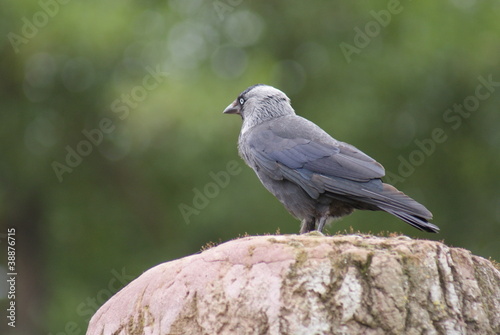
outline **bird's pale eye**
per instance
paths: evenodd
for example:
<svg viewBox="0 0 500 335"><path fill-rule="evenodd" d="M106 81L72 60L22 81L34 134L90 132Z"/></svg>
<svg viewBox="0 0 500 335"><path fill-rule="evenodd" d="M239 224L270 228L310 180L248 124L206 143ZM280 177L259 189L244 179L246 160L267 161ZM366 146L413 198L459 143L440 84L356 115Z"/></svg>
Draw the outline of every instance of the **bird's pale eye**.
<svg viewBox="0 0 500 335"><path fill-rule="evenodd" d="M243 98L239 98L239 101L240 105L243 105L245 101Z"/></svg>

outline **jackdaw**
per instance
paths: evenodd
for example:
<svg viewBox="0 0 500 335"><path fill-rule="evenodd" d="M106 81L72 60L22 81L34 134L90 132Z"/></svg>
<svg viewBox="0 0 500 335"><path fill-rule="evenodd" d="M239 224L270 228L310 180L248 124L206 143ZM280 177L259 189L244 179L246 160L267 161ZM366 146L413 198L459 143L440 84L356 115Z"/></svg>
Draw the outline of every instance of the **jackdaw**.
<svg viewBox="0 0 500 335"><path fill-rule="evenodd" d="M255 172L262 183L285 207L292 215L301 220L300 234L315 230L321 232L326 224L337 218L350 214L356 209L388 212L416 228L428 232L438 232L439 228L427 221L433 218L431 212L422 205L390 185L383 183L381 179L386 174L383 166L353 146L336 140L311 121L297 115L291 105L290 100L282 91L268 85L258 84L245 89L224 111L225 114L239 114L243 121L238 143L239 154L243 159Z"/></svg>

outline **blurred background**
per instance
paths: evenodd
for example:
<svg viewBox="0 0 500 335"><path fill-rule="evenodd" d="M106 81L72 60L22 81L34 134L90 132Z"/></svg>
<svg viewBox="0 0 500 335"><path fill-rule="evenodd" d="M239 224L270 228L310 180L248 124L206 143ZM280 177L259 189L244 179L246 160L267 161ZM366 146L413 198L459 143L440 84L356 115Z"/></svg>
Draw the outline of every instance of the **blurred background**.
<svg viewBox="0 0 500 335"><path fill-rule="evenodd" d="M242 0L106 1L3 1L1 3L0 125L2 132L0 170L0 294L1 334L84 334L89 318L110 296L141 273L160 263L196 253L206 244L224 242L245 234L297 234L300 225L264 187L238 156L236 144L242 120L221 113L250 84L267 83L283 90L291 99L296 112L318 124L333 136L356 146L386 166L387 180L432 210L440 234L425 234L382 212L357 212L328 228L328 234L353 230L365 233L398 232L416 238L442 240L449 245L469 249L476 255L499 260L500 186L500 3L493 1L455 0L433 2L387 1L353 2L255 2ZM16 328L8 326L7 243L8 228L15 228L16 268Z"/></svg>

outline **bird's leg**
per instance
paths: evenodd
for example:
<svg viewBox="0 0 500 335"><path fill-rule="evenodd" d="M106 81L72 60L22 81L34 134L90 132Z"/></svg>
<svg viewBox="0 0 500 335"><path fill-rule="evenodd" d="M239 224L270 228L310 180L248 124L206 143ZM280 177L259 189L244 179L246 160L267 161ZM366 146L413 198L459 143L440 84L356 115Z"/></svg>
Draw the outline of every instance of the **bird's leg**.
<svg viewBox="0 0 500 335"><path fill-rule="evenodd" d="M320 217L318 221L318 224L317 231L319 231L321 234L324 227L327 222L327 218L325 217Z"/></svg>
<svg viewBox="0 0 500 335"><path fill-rule="evenodd" d="M309 218L311 219L303 219L301 225L300 234L304 234L309 232L315 230L315 222L314 218Z"/></svg>

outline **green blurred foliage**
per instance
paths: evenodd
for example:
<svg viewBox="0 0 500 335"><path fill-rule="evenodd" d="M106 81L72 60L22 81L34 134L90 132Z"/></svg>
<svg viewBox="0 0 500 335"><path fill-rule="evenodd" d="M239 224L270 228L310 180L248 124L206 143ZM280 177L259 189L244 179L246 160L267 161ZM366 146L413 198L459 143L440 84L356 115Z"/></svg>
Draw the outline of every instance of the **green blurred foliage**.
<svg viewBox="0 0 500 335"><path fill-rule="evenodd" d="M353 229L367 232L397 231L412 237L443 240L450 245L470 249L474 254L499 259L500 207L500 86L467 117L446 110L474 95L482 76L500 83L500 4L495 1L453 0L442 2L379 1L363 2L271 2L178 0L172 1L68 1L43 0L39 2L2 2L1 9L0 124L2 131L0 171L0 203L1 235L13 224L17 229L18 246L28 252L18 254L19 267L37 265L36 277L30 278L19 269L19 282L37 282L36 296L24 298L25 329L11 334L69 333L73 328L84 332L90 314L110 296L114 270L135 277L154 265L198 252L208 241L226 241L244 234L297 233L300 225L260 184L253 172L237 156L236 144L241 121L233 116L224 116L220 113L245 88L258 82L276 86L289 95L297 113L315 122L339 140L349 142L381 162L391 174L400 175L401 158L407 160L420 150L415 141L430 139L435 128L442 128L447 138L422 159L410 174L395 183L398 188L422 202L433 212L441 234L423 234L385 213L357 212L328 228L330 233ZM97 129L104 118L110 120L113 131L104 134L101 142L59 181L52 162L66 164L67 146L75 151L86 138L82 131ZM186 220L178 206L193 206L195 190L212 192L207 204ZM236 161L238 169L225 187L214 188L212 173L225 172L230 161ZM144 89L149 72L159 70L154 89ZM358 48L348 57L342 52L342 43ZM387 18L391 5L398 10ZM2 308L8 303L3 291ZM445 115L456 117L452 123Z"/></svg>

